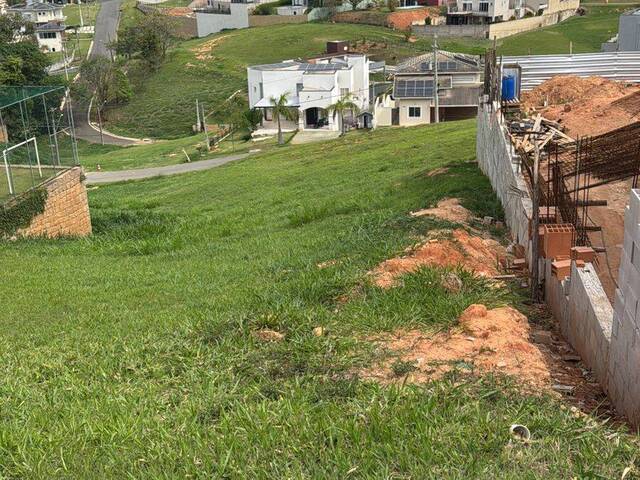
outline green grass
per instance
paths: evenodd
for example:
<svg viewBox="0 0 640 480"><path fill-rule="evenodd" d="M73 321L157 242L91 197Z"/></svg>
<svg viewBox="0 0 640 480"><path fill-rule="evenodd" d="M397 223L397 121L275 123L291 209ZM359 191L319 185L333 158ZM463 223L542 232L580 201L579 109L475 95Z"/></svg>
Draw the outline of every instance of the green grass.
<svg viewBox="0 0 640 480"><path fill-rule="evenodd" d="M547 54L570 53L570 42L573 42L573 53L599 52L602 43L607 41L617 33L619 15L633 6L609 5L611 6L586 6L587 14L581 17L576 16L554 26L509 37L499 43L499 53L505 55Z"/></svg>
<svg viewBox="0 0 640 480"><path fill-rule="evenodd" d="M406 278L403 286L384 292L368 284L366 272L383 259L399 253L429 229L441 227L441 222L410 217L407 212L430 205L445 196L457 196L478 215L502 216L488 182L474 165L474 121L354 134L330 143L294 146L204 172L90 189L94 233L89 239L10 241L0 247L0 262L3 266L0 355L4 373L0 385L0 475L5 478L548 478L620 478L624 469L636 462L638 442L617 429L559 408L559 402L548 397L517 393L506 380L468 376L460 372L424 386L384 387L357 379L355 372L375 359L366 335L395 328L442 328L453 323L461 310L474 301L494 305L510 300L508 295L466 275L462 291L453 295L438 287L439 272L428 268ZM510 443L508 430L511 423L527 424L535 441L527 446ZM250 333L265 327L285 333L283 343L260 343ZM449 174L430 177L424 173L447 164ZM329 335L314 337L311 330L321 324ZM319 269L317 263L335 259L333 266ZM352 299L340 307L339 298L347 293Z"/></svg>
<svg viewBox="0 0 640 480"><path fill-rule="evenodd" d="M109 112L108 130L118 133L138 137L176 138L189 134L194 117L196 99L202 100L210 111L239 89L246 90L246 66L254 64L275 62L285 59L315 55L325 52L326 41L338 38L346 40L360 40L364 38L380 43L380 48L371 52L374 58L383 58L394 64L401 59L428 51L428 43L422 40L413 44L405 42L403 35L388 29L363 25L309 23L296 25L281 25L232 31L201 39L181 42L171 51L165 64L155 73L146 75L130 103ZM223 38L206 59L197 59L195 49L217 37ZM389 48L381 48L384 42Z"/></svg>
<svg viewBox="0 0 640 480"><path fill-rule="evenodd" d="M80 7L82 11L82 16L85 26L91 25L95 25L95 20L101 4L97 0L89 3L82 3ZM80 12L78 4L68 4L63 9L63 14L66 18L65 23L70 26L80 26Z"/></svg>
<svg viewBox="0 0 640 480"><path fill-rule="evenodd" d="M81 165L88 171L96 170L98 164L104 171L163 166L183 163L187 161L184 150L192 161L203 160L236 153L245 153L251 150L260 150L255 153L264 153L276 148L288 148L277 146L277 139L274 137L260 142L244 141L237 133L233 139L229 137L208 153L203 150L206 143L204 134L201 134L172 140L161 140L151 144L127 147L122 147L96 144L80 141L78 151ZM294 135L286 133L285 140L287 141Z"/></svg>

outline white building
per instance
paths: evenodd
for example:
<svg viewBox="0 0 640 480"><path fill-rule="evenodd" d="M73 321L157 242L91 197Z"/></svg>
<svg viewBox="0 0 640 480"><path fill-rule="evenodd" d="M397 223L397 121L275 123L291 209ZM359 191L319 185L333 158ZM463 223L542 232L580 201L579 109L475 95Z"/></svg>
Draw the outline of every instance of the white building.
<svg viewBox="0 0 640 480"><path fill-rule="evenodd" d="M65 28L64 23L58 22L50 22L43 25L38 25L35 32L36 34L38 44L42 50L50 52L59 52L63 50L63 44Z"/></svg>
<svg viewBox="0 0 640 480"><path fill-rule="evenodd" d="M37 25L43 25L50 22L61 22L65 19L61 5L44 3L38 2L34 0L27 0L26 4L18 4L7 8L7 13L12 14L20 14L24 19Z"/></svg>
<svg viewBox="0 0 640 480"><path fill-rule="evenodd" d="M306 62L290 61L272 64L253 66L248 68L248 91L250 108L259 108L263 110L262 128L266 130L276 130L277 125L272 116L272 99L278 99L283 93L288 95L288 105L298 119L293 121L280 120L283 130L313 130L317 129L336 131L340 131L339 119L328 113L328 107L347 95L362 111L369 107L369 59L363 54L346 54L321 57ZM355 114L345 116L345 122L351 123L355 122Z"/></svg>
<svg viewBox="0 0 640 480"><path fill-rule="evenodd" d="M457 0L448 4L447 15L447 24L454 25L481 24L489 24L509 20L513 18L519 18L525 13L522 9L522 1L518 0Z"/></svg>

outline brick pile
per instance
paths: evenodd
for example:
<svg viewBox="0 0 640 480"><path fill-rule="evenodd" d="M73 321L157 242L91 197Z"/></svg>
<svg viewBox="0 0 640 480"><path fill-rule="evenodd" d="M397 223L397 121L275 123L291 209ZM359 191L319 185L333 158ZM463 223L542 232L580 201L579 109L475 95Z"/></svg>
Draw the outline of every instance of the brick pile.
<svg viewBox="0 0 640 480"><path fill-rule="evenodd" d="M26 237L48 237L53 238L63 236L86 236L91 234L92 229L86 189L82 179L82 171L80 167L74 167L60 173L43 184L47 192L47 197L44 212L34 217L30 225L18 231L16 235Z"/></svg>

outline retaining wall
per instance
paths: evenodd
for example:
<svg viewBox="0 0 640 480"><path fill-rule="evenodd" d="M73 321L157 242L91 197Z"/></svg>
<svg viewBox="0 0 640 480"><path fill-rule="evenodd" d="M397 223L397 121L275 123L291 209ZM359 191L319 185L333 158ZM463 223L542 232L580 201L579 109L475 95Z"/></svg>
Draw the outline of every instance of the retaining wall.
<svg viewBox="0 0 640 480"><path fill-rule="evenodd" d="M48 192L43 213L35 216L28 227L18 230L17 236L34 237L87 236L92 230L86 190L83 180L83 175L80 167L74 167L60 173L43 183L42 187Z"/></svg>
<svg viewBox="0 0 640 480"><path fill-rule="evenodd" d="M249 27L255 27L268 26L280 24L294 24L305 23L309 21L307 15L286 15L288 16L280 15L249 15Z"/></svg>
<svg viewBox="0 0 640 480"><path fill-rule="evenodd" d="M640 251L640 190L631 190L629 205L625 211L625 228L624 241L618 278L618 287L614 304L613 322L609 362L609 390L611 398L618 409L628 417L630 421L636 425L640 424Z"/></svg>
<svg viewBox="0 0 640 480"><path fill-rule="evenodd" d="M579 4L578 0L573 0L569 9L544 15L484 25L421 25L412 27L412 32L417 35L422 36L430 36L437 35L441 37L463 36L466 37L497 39L559 23L574 15Z"/></svg>
<svg viewBox="0 0 640 480"><path fill-rule="evenodd" d="M481 105L478 109L477 134L476 150L479 167L490 180L493 187L504 208L506 222L512 233L516 242L524 247L526 253L527 261L531 262L531 243L529 239L529 227L532 216L532 202L529 196L527 186L519 165L519 159L507 138L507 132L502 120L502 115L497 106Z"/></svg>
<svg viewBox="0 0 640 480"><path fill-rule="evenodd" d="M605 392L608 391L608 365L611 336L613 310L593 265L589 262L582 268L577 268L574 261L570 277L560 280L551 274L551 260L545 260L545 299L558 322L562 333L565 338L579 354L583 361L592 371Z"/></svg>

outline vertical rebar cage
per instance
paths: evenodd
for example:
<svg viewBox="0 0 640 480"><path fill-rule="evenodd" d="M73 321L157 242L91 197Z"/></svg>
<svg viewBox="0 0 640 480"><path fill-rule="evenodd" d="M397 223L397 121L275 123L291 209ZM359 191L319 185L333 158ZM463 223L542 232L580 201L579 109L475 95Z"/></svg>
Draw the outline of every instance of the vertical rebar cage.
<svg viewBox="0 0 640 480"><path fill-rule="evenodd" d="M74 129L72 107L68 90L65 86L0 86L0 148L2 152L0 163L0 203L33 188L62 171L78 164L78 155Z"/></svg>

